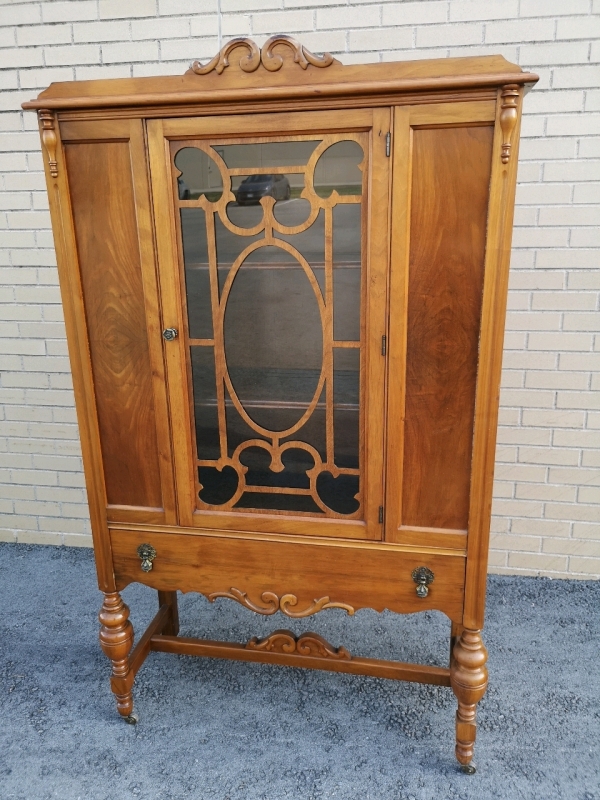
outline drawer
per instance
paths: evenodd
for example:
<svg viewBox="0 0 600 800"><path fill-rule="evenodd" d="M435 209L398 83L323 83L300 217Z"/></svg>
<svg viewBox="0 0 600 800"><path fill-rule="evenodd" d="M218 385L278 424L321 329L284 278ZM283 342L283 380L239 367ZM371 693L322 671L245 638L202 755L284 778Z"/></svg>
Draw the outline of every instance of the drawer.
<svg viewBox="0 0 600 800"><path fill-rule="evenodd" d="M113 529L111 533L114 572L118 591L132 582L139 582L162 591L197 591L214 600L220 597L229 597L262 614L271 614L280 609L290 617L305 617L325 608L341 607L352 613L361 608L409 613L425 610L443 611L452 621L461 622L463 614L465 555L407 550L393 545L321 540L304 540L219 533L165 532ZM426 567L434 576L425 596L419 596L412 572L420 567ZM151 570L144 572L137 548L142 544L149 544L156 551Z"/></svg>

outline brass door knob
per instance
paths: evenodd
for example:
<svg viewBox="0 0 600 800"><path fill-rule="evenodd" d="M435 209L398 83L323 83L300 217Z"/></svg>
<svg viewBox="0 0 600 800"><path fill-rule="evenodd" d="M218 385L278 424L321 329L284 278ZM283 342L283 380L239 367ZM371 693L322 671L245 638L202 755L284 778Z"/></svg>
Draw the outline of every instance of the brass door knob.
<svg viewBox="0 0 600 800"><path fill-rule="evenodd" d="M178 330L175 328L165 328L162 333L163 338L167 341L171 341L177 338L178 334Z"/></svg>
<svg viewBox="0 0 600 800"><path fill-rule="evenodd" d="M421 566L412 571L412 580L417 584L416 589L416 594L422 599L427 597L429 592L428 586L434 581L434 573L428 568L424 566Z"/></svg>

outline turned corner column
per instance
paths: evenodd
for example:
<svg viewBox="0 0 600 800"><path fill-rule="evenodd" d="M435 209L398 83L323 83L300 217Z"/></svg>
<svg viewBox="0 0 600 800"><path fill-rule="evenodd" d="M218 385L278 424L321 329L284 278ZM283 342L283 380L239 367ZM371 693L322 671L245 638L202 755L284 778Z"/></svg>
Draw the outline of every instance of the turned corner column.
<svg viewBox="0 0 600 800"><path fill-rule="evenodd" d="M117 699L117 709L120 715L133 722L133 703L132 690L134 675L130 668L129 655L133 644L134 636L133 627L129 619L129 609L118 592L104 594L104 601L99 614L100 628L99 637L102 650L112 663L111 688Z"/></svg>
<svg viewBox="0 0 600 800"><path fill-rule="evenodd" d="M468 773L476 772L472 762L476 735L476 710L477 704L485 694L488 681L488 673L485 665L488 655L479 631L464 629L455 644L453 650L450 671L451 687L458 700L458 708L456 718L456 757L463 770Z"/></svg>

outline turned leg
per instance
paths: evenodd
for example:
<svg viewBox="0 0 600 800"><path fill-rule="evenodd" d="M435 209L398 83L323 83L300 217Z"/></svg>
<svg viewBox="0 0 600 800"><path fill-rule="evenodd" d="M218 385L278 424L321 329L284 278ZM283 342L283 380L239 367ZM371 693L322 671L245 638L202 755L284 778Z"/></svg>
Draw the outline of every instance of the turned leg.
<svg viewBox="0 0 600 800"><path fill-rule="evenodd" d="M103 604L99 616L101 626L99 634L100 643L103 651L112 663L111 688L117 699L117 711L129 722L134 723L132 690L134 674L130 668L129 655L133 644L134 636L133 627L129 619L129 609L118 592L105 593Z"/></svg>
<svg viewBox="0 0 600 800"><path fill-rule="evenodd" d="M450 672L451 686L458 700L458 709L456 717L456 757L464 771L470 774L475 772L475 767L471 764L476 736L476 706L486 692L488 675L485 665L487 660L487 651L483 644L479 631L465 629L461 633L454 646Z"/></svg>
<svg viewBox="0 0 600 800"><path fill-rule="evenodd" d="M167 635L177 636L179 631L179 620L178 609L177 592L170 592L158 591L158 600L159 608L166 604L169 608L169 616L168 621L162 632Z"/></svg>

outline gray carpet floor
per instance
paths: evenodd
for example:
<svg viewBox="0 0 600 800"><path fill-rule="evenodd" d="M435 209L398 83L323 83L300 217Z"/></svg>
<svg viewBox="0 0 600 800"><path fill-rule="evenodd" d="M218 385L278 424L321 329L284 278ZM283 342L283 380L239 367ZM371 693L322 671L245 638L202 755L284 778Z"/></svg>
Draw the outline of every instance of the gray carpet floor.
<svg viewBox="0 0 600 800"><path fill-rule="evenodd" d="M457 770L453 755L455 702L450 689L321 672L152 653L138 675L134 694L140 724L131 727L118 718L109 688L109 665L97 643L97 613L100 603L91 551L0 543L0 800L188 800L322 800L473 800L525 798L544 800L600 800L600 582L551 581L546 579L490 577L485 640L489 650L490 687L479 710L479 733L476 751L477 774L468 777ZM307 621L259 617L227 599L210 605L202 596L181 595L182 634L241 641L282 628L318 631L334 645L345 645L353 654L446 664L450 624L440 613L403 616L362 610L350 619L341 610L326 611ZM156 593L138 585L123 592L139 634L155 612Z"/></svg>

